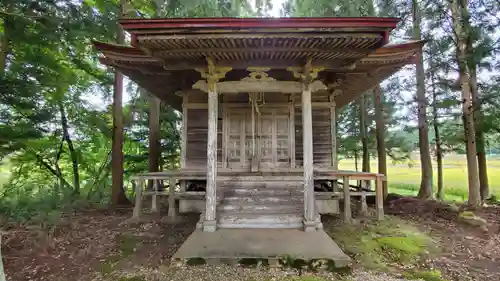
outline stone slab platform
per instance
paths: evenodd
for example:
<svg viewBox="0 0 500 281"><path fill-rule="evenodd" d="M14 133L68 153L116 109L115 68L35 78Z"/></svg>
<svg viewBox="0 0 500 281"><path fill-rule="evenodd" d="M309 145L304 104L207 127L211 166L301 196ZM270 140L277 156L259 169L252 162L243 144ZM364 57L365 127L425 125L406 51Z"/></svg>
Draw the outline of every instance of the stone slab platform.
<svg viewBox="0 0 500 281"><path fill-rule="evenodd" d="M333 261L335 267L342 268L350 265L351 260L323 230L319 230L315 232L307 232L297 229L219 229L214 232L203 232L199 230L193 232L190 236L174 255L172 260L185 261L192 259L203 259L209 263L226 263L235 264L242 259L267 259L271 265L281 258L288 256L294 259L302 259L306 261L321 260Z"/></svg>

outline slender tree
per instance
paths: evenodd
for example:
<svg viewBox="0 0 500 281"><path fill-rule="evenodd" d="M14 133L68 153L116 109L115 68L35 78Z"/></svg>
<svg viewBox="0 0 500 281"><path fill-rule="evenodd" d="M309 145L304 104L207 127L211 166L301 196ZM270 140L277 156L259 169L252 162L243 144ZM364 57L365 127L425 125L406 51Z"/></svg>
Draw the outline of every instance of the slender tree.
<svg viewBox="0 0 500 281"><path fill-rule="evenodd" d="M416 68L417 92L416 97L418 112L419 147L420 152L421 172L421 182L418 196L422 198L433 198L433 192L432 165L430 153L427 119L427 107L425 91L425 76L423 60L423 53L419 53ZM412 0L413 24L414 40L421 40L421 18L419 5L417 0Z"/></svg>
<svg viewBox="0 0 500 281"><path fill-rule="evenodd" d="M437 81L434 69L431 73L432 91L432 114L434 134L435 146L435 150L437 166L437 191L436 196L438 200L444 200L443 181L443 152L440 127L439 121L438 104L438 93L436 87ZM431 64L431 68L433 67Z"/></svg>
<svg viewBox="0 0 500 281"><path fill-rule="evenodd" d="M378 166L378 173L380 174L387 175L387 162L386 158L385 137L385 128L384 115L383 102L384 98L379 85L378 85L373 88L375 111L376 135L377 144ZM388 189L386 180L383 184L383 190L384 198L387 198L388 194Z"/></svg>
<svg viewBox="0 0 500 281"><path fill-rule="evenodd" d="M467 2L462 0L450 0L449 5L451 12L456 43L456 54L459 70L459 78L462 97L462 107L466 147L469 192L468 197L468 204L471 206L479 206L481 202L476 146L476 142L474 118L474 111L473 107L470 83L470 76L467 53L468 48L467 45L469 34L468 25L469 27L469 20Z"/></svg>
<svg viewBox="0 0 500 281"><path fill-rule="evenodd" d="M130 203L125 194L123 184L124 169L123 162L123 142L124 138L123 133L123 75L120 71L115 70L113 93L113 101L112 110L113 118L112 141L112 153L111 157L112 175L112 184L111 207L115 207L119 205L129 204ZM124 44L125 40L124 31L119 27L117 32L116 43L120 45ZM120 0L121 16L125 15L126 5L127 5L126 0Z"/></svg>
<svg viewBox="0 0 500 281"><path fill-rule="evenodd" d="M468 54L469 59L468 63L470 75L470 89L474 113L474 118L476 137L476 143L478 167L481 200L485 201L489 196L489 187L487 169L487 164L485 146L485 142L483 120L483 115L481 109L481 102L479 97L477 81L477 65L474 59L472 41L469 34L467 45Z"/></svg>

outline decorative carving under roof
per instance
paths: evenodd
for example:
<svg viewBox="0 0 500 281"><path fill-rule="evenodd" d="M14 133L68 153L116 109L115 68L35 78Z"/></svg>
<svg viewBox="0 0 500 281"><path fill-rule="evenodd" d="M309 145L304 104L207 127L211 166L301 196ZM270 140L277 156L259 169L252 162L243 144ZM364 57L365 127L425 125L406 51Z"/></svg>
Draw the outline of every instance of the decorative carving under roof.
<svg viewBox="0 0 500 281"><path fill-rule="evenodd" d="M269 77L268 73L265 72L272 70L270 68L250 67L246 69L249 71L253 71L249 74L249 76L242 79L240 80L243 81L255 82L272 81L276 81L276 79Z"/></svg>
<svg viewBox="0 0 500 281"><path fill-rule="evenodd" d="M259 92L263 91L297 93L301 82L294 81L276 81L292 75L269 75L270 68L276 74L292 69L297 78L322 79L332 73L341 74L344 79L341 87L334 87L336 106L341 106L352 100L359 94L373 87L405 65L413 62L424 41L413 41L387 46L388 34L397 25L398 19L382 18L297 18L275 19L133 19L121 21L122 26L132 35L132 47L94 42L95 47L102 53L101 63L117 68L152 93L177 108L181 103L180 97L174 95L175 91L191 88L194 83L198 89L204 90L208 86L206 81L195 82L201 77L194 69L201 70L201 75L208 79L207 73L214 67L211 77L218 81L229 69L238 70L248 70L251 74L242 78L241 71L227 76L243 81L231 81L217 82L217 92ZM327 88L321 81L313 82L315 90ZM317 76L318 71L322 69L321 76ZM306 70L308 77L304 76ZM211 62L207 62L207 56Z"/></svg>

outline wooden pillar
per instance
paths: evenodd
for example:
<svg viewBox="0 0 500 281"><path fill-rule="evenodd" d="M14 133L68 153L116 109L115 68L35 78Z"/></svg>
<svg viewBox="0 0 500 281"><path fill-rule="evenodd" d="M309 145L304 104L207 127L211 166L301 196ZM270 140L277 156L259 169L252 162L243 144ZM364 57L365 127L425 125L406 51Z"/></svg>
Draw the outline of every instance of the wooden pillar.
<svg viewBox="0 0 500 281"><path fill-rule="evenodd" d="M352 218L351 211L351 199L349 181L349 177L345 176L344 178L343 176L343 183L344 203L344 222L349 223L351 222L351 216Z"/></svg>
<svg viewBox="0 0 500 281"><path fill-rule="evenodd" d="M368 207L366 199L366 193L365 188L361 188L360 194L359 209L359 214L362 216L366 216L368 213ZM368 180L366 181L365 182L365 186L370 186L370 184ZM361 187L363 187L363 184L361 184ZM363 182L362 180L361 182Z"/></svg>
<svg viewBox="0 0 500 281"><path fill-rule="evenodd" d="M188 94L186 93L182 93L182 124L181 145L180 166L181 170L186 168L187 142L188 143L187 135L188 117ZM186 180L179 180L180 188L180 192L185 192L186 190L187 184L188 184Z"/></svg>
<svg viewBox="0 0 500 281"><path fill-rule="evenodd" d="M336 133L337 135L336 112L336 106L334 98L334 94L330 94L329 100L332 105L330 108L330 124L331 146L331 156L332 166L334 170L338 170L337 151L337 138Z"/></svg>
<svg viewBox="0 0 500 281"><path fill-rule="evenodd" d="M151 205L151 212L153 213L158 212L157 194L158 190L158 181L157 179L153 179L153 191Z"/></svg>
<svg viewBox="0 0 500 281"><path fill-rule="evenodd" d="M331 102L330 113L330 124L331 146L331 161L333 170L337 171L338 169L337 146L337 116L335 98L335 91L334 91L330 94L329 99L330 104ZM332 191L337 193L338 189L338 181L336 180L332 180L334 181L331 181L332 187Z"/></svg>
<svg viewBox="0 0 500 281"><path fill-rule="evenodd" d="M292 169L296 167L296 163L295 142L295 98L294 94L291 94L289 98L289 142L290 164L290 168L293 168Z"/></svg>
<svg viewBox="0 0 500 281"><path fill-rule="evenodd" d="M214 84L208 95L208 127L207 150L207 173L206 196L206 202L205 217L203 229L206 231L212 232L216 230L216 188L217 166L217 123L218 101L218 97Z"/></svg>
<svg viewBox="0 0 500 281"><path fill-rule="evenodd" d="M303 151L303 163L304 185L304 231L315 231L318 225L316 218L316 213L314 191L314 178L313 155L313 141L312 118L311 85L317 77L318 72L322 70L321 68L312 68L312 59L308 58L306 65L302 68L291 67L287 69L293 72L294 76L302 81L302 117Z"/></svg>
<svg viewBox="0 0 500 281"><path fill-rule="evenodd" d="M375 188L376 194L376 214L377 220L382 220L384 216L384 210L383 206L384 194L383 180L383 176L377 176L376 179L376 184Z"/></svg>
<svg viewBox="0 0 500 281"><path fill-rule="evenodd" d="M188 98L187 93L183 93L182 96L183 101L182 106L182 125L181 146L181 157L180 162L181 168L186 168L186 163L187 143L187 134L188 114L188 107L187 109Z"/></svg>
<svg viewBox="0 0 500 281"><path fill-rule="evenodd" d="M315 205L314 190L313 167L313 143L312 120L312 116L311 93L308 82L304 82L302 94L302 113L303 135L303 163L304 185L304 204L305 202L304 223L305 231L310 231L315 230Z"/></svg>
<svg viewBox="0 0 500 281"><path fill-rule="evenodd" d="M170 218L174 218L176 216L175 197L175 188L176 182L175 178L170 178L169 181L169 196L168 203L169 201L168 215Z"/></svg>
<svg viewBox="0 0 500 281"><path fill-rule="evenodd" d="M210 232L215 232L217 224L216 219L217 196L216 192L217 188L217 146L218 102L218 95L216 86L219 79L223 78L225 75L231 68L217 68L211 58L207 58L208 69L197 69L201 74L202 77L207 79L208 89L208 127L207 150L207 168L206 199L205 215L203 223L203 231Z"/></svg>
<svg viewBox="0 0 500 281"><path fill-rule="evenodd" d="M135 186L136 188L135 193L136 193L134 210L133 211L133 218L135 219L139 219L141 214L142 206L142 194L144 186L144 180L142 179L138 179L136 184Z"/></svg>

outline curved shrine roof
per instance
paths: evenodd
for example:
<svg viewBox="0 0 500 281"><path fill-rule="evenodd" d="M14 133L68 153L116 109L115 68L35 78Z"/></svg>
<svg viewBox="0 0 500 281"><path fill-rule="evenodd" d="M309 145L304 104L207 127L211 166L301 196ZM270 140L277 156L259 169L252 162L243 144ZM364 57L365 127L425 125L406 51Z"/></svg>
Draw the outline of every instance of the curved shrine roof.
<svg viewBox="0 0 500 281"><path fill-rule="evenodd" d="M312 58L312 65L325 68L320 78L327 84L340 77L343 81L342 85L343 93L335 97L338 106L345 105L359 94L371 88L393 74L401 67L414 61L415 56L421 49L423 41L411 41L399 44L388 45L388 36L399 20L392 18L381 18L366 17L362 18L249 18L171 19L129 19L119 21L123 28L131 34L132 46L124 46L95 42L95 47L102 52L101 62L118 69L141 86L164 100L176 108L180 108L181 100L173 92L190 88L201 77L194 69L206 66L206 58L210 57L215 60L216 65L229 66L236 70L244 70L249 67L269 67L282 79L294 79L285 74L287 66L303 66L308 58ZM241 78L234 74L230 79L239 80L244 77L244 72Z"/></svg>

